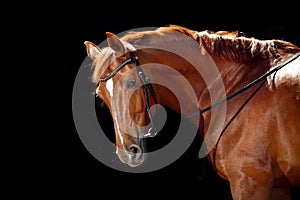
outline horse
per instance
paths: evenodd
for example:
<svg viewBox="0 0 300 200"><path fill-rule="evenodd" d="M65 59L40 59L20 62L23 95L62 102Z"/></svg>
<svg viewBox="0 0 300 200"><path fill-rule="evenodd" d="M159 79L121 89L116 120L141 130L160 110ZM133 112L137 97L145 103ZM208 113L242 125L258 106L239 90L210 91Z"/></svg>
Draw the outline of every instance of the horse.
<svg viewBox="0 0 300 200"><path fill-rule="evenodd" d="M120 160L131 167L137 167L141 165L147 160L145 140L150 137L155 137L160 132L154 127L153 118L158 112L157 105L165 105L189 119L203 140L203 145L211 164L218 175L229 182L232 199L270 199L273 187L300 187L300 58L300 47L290 42L277 39L264 40L248 37L243 33L236 31L198 31L177 25L169 25L152 30L140 31L131 31L120 37L110 32L106 32L108 47L102 48L89 41L84 42L87 54L93 62L94 71L91 79L96 85L96 93L107 105L112 115L115 133L116 153ZM165 87L173 85L172 89Z"/></svg>

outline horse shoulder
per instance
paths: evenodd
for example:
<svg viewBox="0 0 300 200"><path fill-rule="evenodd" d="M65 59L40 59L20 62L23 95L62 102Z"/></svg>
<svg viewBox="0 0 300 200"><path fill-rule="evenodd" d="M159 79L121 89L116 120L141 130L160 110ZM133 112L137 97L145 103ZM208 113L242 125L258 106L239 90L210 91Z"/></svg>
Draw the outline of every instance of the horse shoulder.
<svg viewBox="0 0 300 200"><path fill-rule="evenodd" d="M270 90L272 94L272 98L270 103L273 105L274 118L277 120L275 125L276 129L272 134L275 141L274 149L276 149L276 160L280 169L285 175L289 180L292 183L296 185L300 185L300 136L300 73L300 58L291 63L281 69L271 77L273 79L269 79Z"/></svg>

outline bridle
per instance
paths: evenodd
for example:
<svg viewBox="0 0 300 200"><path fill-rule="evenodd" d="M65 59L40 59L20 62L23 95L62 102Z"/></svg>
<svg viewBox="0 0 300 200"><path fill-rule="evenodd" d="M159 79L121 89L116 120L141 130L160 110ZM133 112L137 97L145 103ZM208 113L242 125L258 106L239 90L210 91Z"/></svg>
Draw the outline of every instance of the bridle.
<svg viewBox="0 0 300 200"><path fill-rule="evenodd" d="M156 128L154 125L153 119L150 107L150 104L148 90L149 90L151 94L155 104L157 104L157 101L155 93L152 85L149 79L144 73L139 63L138 58L135 54L134 52L129 52L131 57L127 59L120 64L110 73L105 77L103 78L99 78L99 82L104 82L110 79L116 75L118 71L119 71L126 65L130 63L135 63L139 78L142 84L144 94L146 102L146 111L147 111L150 122L150 127L148 131L148 133L144 134L144 138L150 137L154 137L158 133Z"/></svg>
<svg viewBox="0 0 300 200"><path fill-rule="evenodd" d="M150 127L148 131L148 133L144 134L144 137L152 137L156 136L157 132L153 122L152 114L150 108L149 97L148 92L148 88L154 100L155 104L157 104L157 102L154 90L151 83L149 79L144 73L139 63L138 58L134 53L135 52L129 52L131 57L127 59L120 64L110 73L105 77L103 78L99 78L100 83L101 82L105 82L117 74L116 73L129 63L135 63L136 67L140 80L142 83L144 94L146 101L146 110L148 114L150 122ZM245 86L232 94L203 109L200 109L196 112L186 117L189 119L206 112L219 105L237 96L252 87L272 74L276 72L300 56L300 52L295 55L284 62L278 65L271 70L261 76Z"/></svg>

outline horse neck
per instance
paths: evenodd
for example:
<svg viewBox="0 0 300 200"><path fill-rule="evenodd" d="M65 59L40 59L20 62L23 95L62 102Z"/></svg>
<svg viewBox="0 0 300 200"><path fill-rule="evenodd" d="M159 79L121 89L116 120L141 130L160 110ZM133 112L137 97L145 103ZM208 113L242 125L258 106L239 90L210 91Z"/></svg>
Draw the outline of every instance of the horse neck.
<svg viewBox="0 0 300 200"><path fill-rule="evenodd" d="M166 68L158 65L158 68L154 67L154 64L151 64L151 68L153 68L151 81L157 78L158 82L165 82L161 85L155 85L154 88L157 94L157 98L158 102L162 104L167 106L176 112L184 115L182 116L187 116L199 110L199 103L198 99L202 96L202 92L206 90L206 87L202 78L200 74L195 69L191 64L181 57L174 54L170 56L170 52L153 49L144 50L145 54L140 56L146 59L150 59L152 61L149 63L158 63L162 65L170 67L171 68ZM183 101L183 104L180 104L179 100Z"/></svg>
<svg viewBox="0 0 300 200"><path fill-rule="evenodd" d="M214 60L219 71L224 85L225 87L225 91L227 96L233 93L244 86L253 81L263 74L267 72L270 69L271 65L269 59L264 59L258 60L254 62L243 63L230 60L227 59L223 57L219 57L213 56L213 60Z"/></svg>
<svg viewBox="0 0 300 200"><path fill-rule="evenodd" d="M228 50L228 46L214 46L214 48L218 48L224 54L218 54L206 43L205 49L215 65L209 67L216 67L220 73L216 75L200 74L192 65L180 60L183 58L173 57L167 54L167 52L151 52L152 56L157 53L156 57L161 57L164 59L158 59L162 64L173 67L177 71L181 73L193 88L197 101L190 102L186 99L184 100L190 103L184 104L186 113L180 113L187 117L192 113L194 113L199 109L209 106L212 104L210 96L210 91L214 90L217 95L218 85L221 80L224 85L226 95L230 94L246 85L267 71L270 67L270 58L259 55L258 54L257 59L253 58L251 53L246 51L237 56L236 58L244 57L242 58L247 62L241 62L241 59L234 59L235 57L230 57L226 56L226 53L230 54L232 50L238 51L240 47L231 46ZM164 88L160 88L162 94L160 98L161 103L169 106L178 113L182 112L175 99L174 101L175 96ZM179 90L186 91L185 84L180 84L182 81L180 76L176 76L167 73L159 72L158 76L163 73L163 79L170 79L177 85ZM191 54L195 52L199 53L199 49L192 49L188 49ZM190 98L189 94L187 94L186 98ZM226 96L220 96L219 100ZM206 80L206 84L203 78L204 76ZM205 68L203 72L207 71ZM223 94L221 91L219 95ZM200 67L204 69L204 66Z"/></svg>

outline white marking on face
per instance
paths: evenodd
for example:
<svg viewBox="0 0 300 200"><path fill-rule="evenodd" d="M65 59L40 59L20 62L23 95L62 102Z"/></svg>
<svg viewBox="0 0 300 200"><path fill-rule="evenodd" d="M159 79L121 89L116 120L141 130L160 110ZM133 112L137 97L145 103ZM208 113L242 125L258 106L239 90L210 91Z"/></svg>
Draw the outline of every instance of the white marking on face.
<svg viewBox="0 0 300 200"><path fill-rule="evenodd" d="M124 148L124 139L122 135L121 134L118 121L116 113L113 114L115 114L115 118L116 128L118 130L116 130L118 134L123 148Z"/></svg>
<svg viewBox="0 0 300 200"><path fill-rule="evenodd" d="M113 96L113 81L114 80L110 79L108 80L107 80L106 84L106 88L109 92L111 97Z"/></svg>

